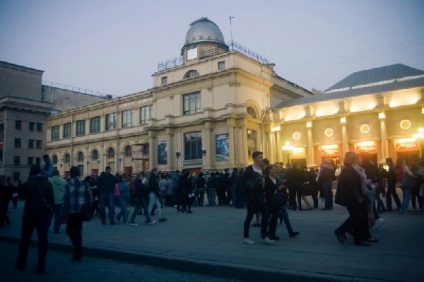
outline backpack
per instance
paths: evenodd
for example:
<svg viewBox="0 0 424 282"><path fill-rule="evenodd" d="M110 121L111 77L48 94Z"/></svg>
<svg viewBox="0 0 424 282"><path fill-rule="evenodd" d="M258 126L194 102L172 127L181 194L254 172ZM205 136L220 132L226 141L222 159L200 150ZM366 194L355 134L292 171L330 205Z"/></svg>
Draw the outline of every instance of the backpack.
<svg viewBox="0 0 424 282"><path fill-rule="evenodd" d="M404 168L402 164L401 166L397 166L395 169L395 174L397 183L398 182L403 182L404 174Z"/></svg>

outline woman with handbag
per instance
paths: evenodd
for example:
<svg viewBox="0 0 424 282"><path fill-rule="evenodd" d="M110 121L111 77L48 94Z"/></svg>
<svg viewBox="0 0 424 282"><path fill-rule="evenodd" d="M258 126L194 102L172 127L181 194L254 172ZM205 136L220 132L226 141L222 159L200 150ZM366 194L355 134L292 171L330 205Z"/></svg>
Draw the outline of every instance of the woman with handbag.
<svg viewBox="0 0 424 282"><path fill-rule="evenodd" d="M91 192L88 183L80 179L80 169L74 166L70 168L70 178L67 180L67 184L65 188L64 201L64 213L67 214L67 226L66 231L71 241L74 248L74 255L72 258L73 261L81 261L82 251L82 229L83 221L87 221L90 220L92 199Z"/></svg>

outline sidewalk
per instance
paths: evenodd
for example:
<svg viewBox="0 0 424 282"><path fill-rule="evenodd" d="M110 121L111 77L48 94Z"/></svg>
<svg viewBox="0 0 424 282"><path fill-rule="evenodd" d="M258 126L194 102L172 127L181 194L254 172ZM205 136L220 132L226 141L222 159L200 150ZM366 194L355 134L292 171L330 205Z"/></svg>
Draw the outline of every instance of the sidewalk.
<svg viewBox="0 0 424 282"><path fill-rule="evenodd" d="M101 224L99 218L95 218L90 222L84 224L83 230L84 254L163 267L168 268L238 279L245 281L274 281L283 279L287 281L423 281L424 243L424 215L409 215L403 216L394 212L381 214L385 221L381 229L372 234L380 241L370 247L354 246L351 238L342 245L337 241L333 231L348 215L346 209L336 205L333 211L288 211L294 231L300 231L298 238L289 238L284 224L278 225L277 234L281 239L272 246L261 244L260 229L252 227L250 231L251 237L257 244L251 245L242 244L242 229L246 211L229 207L193 207L193 214L179 213L173 208L165 208L163 212L169 221L152 225L144 225L145 216L136 216L137 227L118 223L114 226ZM12 226L0 229L0 241L17 243L20 235L20 219L23 207L21 202L17 210L11 209ZM65 226L61 226L60 234L49 233L49 245L51 249L71 252L70 242L65 233ZM15 258L15 254L0 253L1 256L11 256L11 265ZM32 240L36 240L35 233Z"/></svg>

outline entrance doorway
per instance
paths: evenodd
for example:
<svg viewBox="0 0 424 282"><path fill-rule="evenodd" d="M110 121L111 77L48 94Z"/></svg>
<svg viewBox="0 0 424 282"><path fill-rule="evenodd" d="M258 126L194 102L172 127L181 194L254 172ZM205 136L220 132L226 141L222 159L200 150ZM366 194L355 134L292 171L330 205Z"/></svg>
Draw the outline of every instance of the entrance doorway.
<svg viewBox="0 0 424 282"><path fill-rule="evenodd" d="M398 159L399 157L403 157L405 160L407 165L410 167L412 162L416 161L419 157L419 151L413 151L411 152L398 152L397 155ZM395 162L397 161L395 160L394 160Z"/></svg>

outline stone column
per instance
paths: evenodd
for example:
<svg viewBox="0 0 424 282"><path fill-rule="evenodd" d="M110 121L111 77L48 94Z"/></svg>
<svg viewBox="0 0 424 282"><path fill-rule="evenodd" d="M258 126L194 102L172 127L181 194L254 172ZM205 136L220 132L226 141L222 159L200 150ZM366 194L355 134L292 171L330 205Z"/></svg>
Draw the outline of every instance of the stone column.
<svg viewBox="0 0 424 282"><path fill-rule="evenodd" d="M149 131L148 133L149 147L149 158L150 170L157 167L157 147L155 135L153 131Z"/></svg>
<svg viewBox="0 0 424 282"><path fill-rule="evenodd" d="M229 137L229 162L228 166L230 167L234 167L235 165L235 141L234 128L236 124L235 125L235 120L231 118L227 120L228 129Z"/></svg>
<svg viewBox="0 0 424 282"><path fill-rule="evenodd" d="M387 132L385 120L385 116L384 112L383 112L380 118L379 117L380 121L381 141L381 163L385 163L385 161L388 156L388 147ZM384 119L383 117L384 115Z"/></svg>
<svg viewBox="0 0 424 282"><path fill-rule="evenodd" d="M210 169L212 164L212 157L215 156L215 152L212 152L212 147L213 149L212 142L215 140L212 140L211 132L212 128L211 122L205 122L205 126L204 124L205 129L203 130L202 131L203 138L202 142L202 146L206 151L206 156L203 156L203 167L206 169Z"/></svg>
<svg viewBox="0 0 424 282"><path fill-rule="evenodd" d="M307 166L310 167L315 167L316 165L314 157L314 151L313 140L312 125L309 127L307 127L307 141L308 143L307 147L308 151L307 155L308 157L308 162Z"/></svg>
<svg viewBox="0 0 424 282"><path fill-rule="evenodd" d="M342 130L342 157L344 157L345 153L348 152L348 138L347 133L346 122L341 122Z"/></svg>

